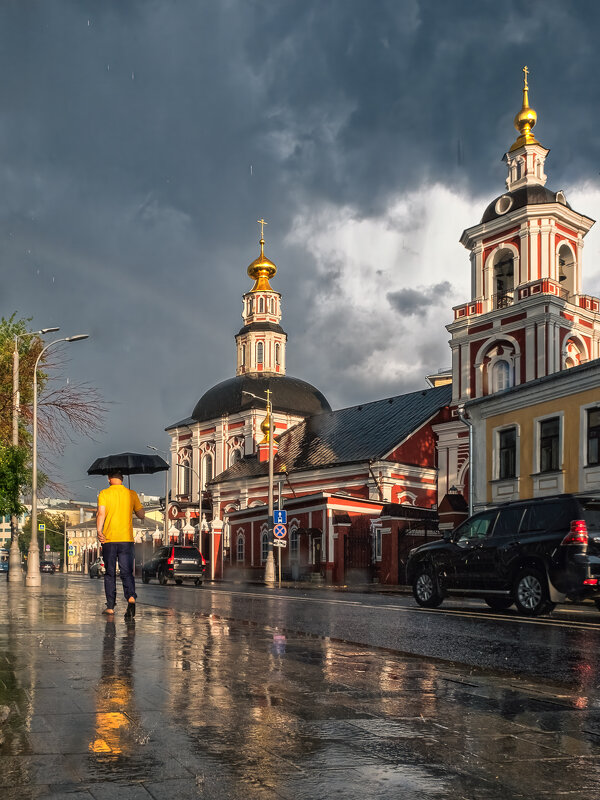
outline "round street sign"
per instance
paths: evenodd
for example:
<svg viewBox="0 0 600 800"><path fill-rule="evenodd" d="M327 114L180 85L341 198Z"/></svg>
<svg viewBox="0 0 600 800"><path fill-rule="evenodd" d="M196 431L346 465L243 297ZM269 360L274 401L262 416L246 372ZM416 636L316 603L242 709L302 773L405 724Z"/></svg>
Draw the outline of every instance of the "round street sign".
<svg viewBox="0 0 600 800"><path fill-rule="evenodd" d="M286 525L282 524L276 524L273 529L273 533L275 537L280 538L284 538L286 535Z"/></svg>

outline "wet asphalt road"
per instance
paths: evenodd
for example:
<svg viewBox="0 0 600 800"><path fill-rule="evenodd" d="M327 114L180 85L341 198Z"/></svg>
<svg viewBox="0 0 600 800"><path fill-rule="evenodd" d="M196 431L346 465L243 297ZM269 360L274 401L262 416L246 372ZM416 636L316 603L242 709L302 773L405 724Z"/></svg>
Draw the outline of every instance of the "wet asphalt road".
<svg viewBox="0 0 600 800"><path fill-rule="evenodd" d="M503 613L492 612L482 601L453 599L445 602L438 610L419 609L411 596L338 592L327 589L269 589L257 586L225 585L196 587L192 584L161 586L153 582L138 587L139 601L163 607L172 607L278 627L283 630L311 634L364 645L385 648L412 655L513 675L522 680L534 681L539 678L600 695L600 613L593 604L559 606L551 615L535 619L520 617L513 608Z"/></svg>
<svg viewBox="0 0 600 800"><path fill-rule="evenodd" d="M598 633L595 614L584 609L561 610L555 620L521 625L519 619L489 614L478 604L453 603L437 613L414 610L411 598L233 588L141 586L135 624L124 623L122 601L114 620L102 616L102 583L80 577L44 576L40 591L0 583L0 797L4 800L110 800L212 799L217 800L316 800L340 797L346 800L499 800L597 797L600 784L600 706L596 662L584 659ZM502 667L500 638L509 644L521 632L514 656L533 640L538 659L557 652L545 676L532 661L528 674L464 665L491 658ZM436 658L405 654L409 641L413 649L437 648ZM559 652L568 657L570 640L576 648L567 671L558 669ZM454 664L440 648L454 637ZM370 647L338 640L359 636L372 641Z"/></svg>

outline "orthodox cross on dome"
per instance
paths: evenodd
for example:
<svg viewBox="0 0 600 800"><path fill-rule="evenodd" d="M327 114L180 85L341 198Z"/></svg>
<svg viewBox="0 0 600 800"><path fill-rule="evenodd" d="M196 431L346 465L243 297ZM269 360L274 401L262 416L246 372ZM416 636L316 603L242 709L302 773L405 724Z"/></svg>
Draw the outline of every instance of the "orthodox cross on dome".
<svg viewBox="0 0 600 800"><path fill-rule="evenodd" d="M524 87L528 89L528 78L529 70L527 66L524 66L522 70L524 74Z"/></svg>
<svg viewBox="0 0 600 800"><path fill-rule="evenodd" d="M260 225L261 225L261 241L264 242L264 225L265 225L269 224L262 218L256 222Z"/></svg>

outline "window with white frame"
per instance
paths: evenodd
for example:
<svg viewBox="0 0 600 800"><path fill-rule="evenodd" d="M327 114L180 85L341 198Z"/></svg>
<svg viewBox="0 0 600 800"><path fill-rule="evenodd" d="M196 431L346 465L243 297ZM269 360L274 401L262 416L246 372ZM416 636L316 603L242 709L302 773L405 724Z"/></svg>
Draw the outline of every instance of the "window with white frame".
<svg viewBox="0 0 600 800"><path fill-rule="evenodd" d="M243 534L238 534L236 545L236 558L238 562L243 562L245 559L245 540Z"/></svg>
<svg viewBox="0 0 600 800"><path fill-rule="evenodd" d="M180 495L189 496L191 487L191 465L189 456L186 456L181 459L179 466L179 481L178 483Z"/></svg>
<svg viewBox="0 0 600 800"><path fill-rule="evenodd" d="M257 358L257 364L263 364L264 362L264 346L263 342L258 342L256 350Z"/></svg>
<svg viewBox="0 0 600 800"><path fill-rule="evenodd" d="M269 549L269 540L267 532L263 532L261 536L261 560L263 563L267 561Z"/></svg>
<svg viewBox="0 0 600 800"><path fill-rule="evenodd" d="M508 361L501 359L494 364L492 371L492 392L498 392L510 388L512 384L511 375L511 366Z"/></svg>
<svg viewBox="0 0 600 800"><path fill-rule="evenodd" d="M560 417L553 417L539 421L539 471L543 473L557 471L560 469Z"/></svg>
<svg viewBox="0 0 600 800"><path fill-rule="evenodd" d="M380 562L382 559L382 533L381 528L375 528L372 534L373 537L372 541L373 549L373 560Z"/></svg>
<svg viewBox="0 0 600 800"><path fill-rule="evenodd" d="M516 427L510 427L498 432L498 466L497 473L498 479L503 480L514 479L517 475L516 471L517 463L517 431Z"/></svg>
<svg viewBox="0 0 600 800"><path fill-rule="evenodd" d="M299 533L297 528L293 528L290 532L290 558L293 560L297 560L299 555Z"/></svg>
<svg viewBox="0 0 600 800"><path fill-rule="evenodd" d="M211 454L208 453L204 455L202 463L203 481L203 485L205 489L207 482L211 480L213 476L213 459Z"/></svg>
<svg viewBox="0 0 600 800"><path fill-rule="evenodd" d="M596 466L600 465L600 407L587 409L587 466Z"/></svg>
<svg viewBox="0 0 600 800"><path fill-rule="evenodd" d="M242 454L240 449L235 448L230 451L229 466L233 465L242 458Z"/></svg>

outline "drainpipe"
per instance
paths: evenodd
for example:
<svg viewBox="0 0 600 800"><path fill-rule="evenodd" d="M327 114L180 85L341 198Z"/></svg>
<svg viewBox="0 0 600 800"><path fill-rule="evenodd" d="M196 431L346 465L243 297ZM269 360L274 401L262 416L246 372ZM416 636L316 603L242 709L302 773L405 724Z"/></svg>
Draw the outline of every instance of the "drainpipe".
<svg viewBox="0 0 600 800"><path fill-rule="evenodd" d="M472 420L465 413L465 408L462 404L458 406L458 414L460 421L468 427L469 437L469 516L473 516L473 510L474 500L473 496L474 486L474 447L473 424Z"/></svg>

